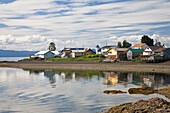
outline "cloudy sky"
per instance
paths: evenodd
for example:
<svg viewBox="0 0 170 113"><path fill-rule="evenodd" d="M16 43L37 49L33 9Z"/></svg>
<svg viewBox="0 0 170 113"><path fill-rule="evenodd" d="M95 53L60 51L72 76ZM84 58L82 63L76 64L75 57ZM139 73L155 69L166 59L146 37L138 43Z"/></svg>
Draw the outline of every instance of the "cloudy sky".
<svg viewBox="0 0 170 113"><path fill-rule="evenodd" d="M46 50L50 42L54 42L58 50L62 49L64 47L88 47L95 48L96 44L98 44L101 46L108 44L116 45L118 41L126 40L133 44L140 43L141 35L148 35L152 38L166 44L170 44L170 0L0 0L0 49L11 50Z"/></svg>

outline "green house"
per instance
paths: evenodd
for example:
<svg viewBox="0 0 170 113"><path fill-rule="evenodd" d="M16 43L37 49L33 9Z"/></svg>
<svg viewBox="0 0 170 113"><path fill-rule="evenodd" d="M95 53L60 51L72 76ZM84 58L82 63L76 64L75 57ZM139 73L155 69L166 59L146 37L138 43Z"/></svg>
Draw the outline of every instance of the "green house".
<svg viewBox="0 0 170 113"><path fill-rule="evenodd" d="M127 59L130 60L131 60L139 56L143 53L144 49L129 49L127 53Z"/></svg>

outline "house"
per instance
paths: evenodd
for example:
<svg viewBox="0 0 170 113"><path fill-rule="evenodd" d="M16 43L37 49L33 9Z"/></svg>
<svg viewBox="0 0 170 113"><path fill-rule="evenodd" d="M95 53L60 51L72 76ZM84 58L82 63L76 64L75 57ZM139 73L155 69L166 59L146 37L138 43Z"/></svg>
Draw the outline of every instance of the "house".
<svg viewBox="0 0 170 113"><path fill-rule="evenodd" d="M67 58L71 56L71 49L63 49L61 52L62 55L61 56L63 59L64 57Z"/></svg>
<svg viewBox="0 0 170 113"><path fill-rule="evenodd" d="M112 45L108 46L105 46L101 48L101 54L103 54L106 58L108 55L108 50L111 48L116 48L116 46Z"/></svg>
<svg viewBox="0 0 170 113"><path fill-rule="evenodd" d="M73 58L78 57L85 56L85 50L71 50L71 57Z"/></svg>
<svg viewBox="0 0 170 113"><path fill-rule="evenodd" d="M53 58L57 55L59 55L59 52L55 51L41 51L37 53L33 56L36 58Z"/></svg>
<svg viewBox="0 0 170 113"><path fill-rule="evenodd" d="M86 48L84 52L85 52L85 55L91 55L96 53L92 50L93 49L88 48Z"/></svg>
<svg viewBox="0 0 170 113"><path fill-rule="evenodd" d="M128 48L111 48L107 51L108 53L108 57L111 58L121 58L123 61L123 58L126 58L126 50L127 52Z"/></svg>
<svg viewBox="0 0 170 113"><path fill-rule="evenodd" d="M82 55L83 54L82 51L83 53L85 49L83 48L65 48L62 50L62 54L61 57L63 58L74 57L78 57Z"/></svg>
<svg viewBox="0 0 170 113"><path fill-rule="evenodd" d="M126 48L116 48L117 52L117 57L121 60L127 60L127 51L130 49Z"/></svg>
<svg viewBox="0 0 170 113"><path fill-rule="evenodd" d="M160 49L156 49L154 52L154 55L157 56L163 56L164 58L164 60L169 60L170 58L170 48L158 48Z"/></svg>
<svg viewBox="0 0 170 113"><path fill-rule="evenodd" d="M142 60L144 61L151 62L158 62L166 60L169 60L170 58L170 48L157 47L157 49L152 49L153 51L147 54L147 52L143 52ZM149 49L148 50L149 52Z"/></svg>
<svg viewBox="0 0 170 113"><path fill-rule="evenodd" d="M117 52L115 48L111 48L107 51L108 55L107 57L112 58L117 58Z"/></svg>
<svg viewBox="0 0 170 113"><path fill-rule="evenodd" d="M144 50L145 49L129 49L127 52L127 59L130 60L131 60L141 55L142 55L142 54Z"/></svg>
<svg viewBox="0 0 170 113"><path fill-rule="evenodd" d="M149 56L154 54L154 51L160 48L163 48L163 46L150 46L146 48L143 52L143 56Z"/></svg>
<svg viewBox="0 0 170 113"><path fill-rule="evenodd" d="M147 44L143 43L141 44L136 44L133 46L131 47L134 49L145 49L149 47Z"/></svg>
<svg viewBox="0 0 170 113"><path fill-rule="evenodd" d="M71 58L79 57L92 54L96 54L95 53L92 49L88 48L64 48L62 51L62 56L61 54L62 59L64 57L73 57Z"/></svg>

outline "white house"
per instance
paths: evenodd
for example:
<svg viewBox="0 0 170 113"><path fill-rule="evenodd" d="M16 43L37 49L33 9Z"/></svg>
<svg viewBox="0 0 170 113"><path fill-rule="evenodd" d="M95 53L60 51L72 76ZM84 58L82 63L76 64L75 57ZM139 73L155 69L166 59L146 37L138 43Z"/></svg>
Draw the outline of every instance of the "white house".
<svg viewBox="0 0 170 113"><path fill-rule="evenodd" d="M53 58L58 55L59 55L59 52L57 51L41 51L37 53L36 52L35 57L42 58Z"/></svg>
<svg viewBox="0 0 170 113"><path fill-rule="evenodd" d="M151 46L147 47L143 52L144 57L145 56L149 56L154 54L154 51L160 48L163 48L163 46Z"/></svg>

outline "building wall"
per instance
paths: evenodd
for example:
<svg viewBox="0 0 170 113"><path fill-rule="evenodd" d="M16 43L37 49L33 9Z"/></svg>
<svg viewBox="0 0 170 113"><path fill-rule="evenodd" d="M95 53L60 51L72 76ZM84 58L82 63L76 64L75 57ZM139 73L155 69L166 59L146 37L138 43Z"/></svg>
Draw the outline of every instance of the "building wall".
<svg viewBox="0 0 170 113"><path fill-rule="evenodd" d="M36 55L36 57L43 58L44 58L44 55L42 54L38 55Z"/></svg>
<svg viewBox="0 0 170 113"><path fill-rule="evenodd" d="M150 48L146 48L143 52L144 57L145 56L152 55L152 50Z"/></svg>
<svg viewBox="0 0 170 113"><path fill-rule="evenodd" d="M127 53L127 58L128 60L132 60L132 54L133 56L132 51L129 50Z"/></svg>
<svg viewBox="0 0 170 113"><path fill-rule="evenodd" d="M95 54L92 50L88 50L85 54L86 55L90 55Z"/></svg>
<svg viewBox="0 0 170 113"><path fill-rule="evenodd" d="M50 52L48 52L44 54L44 58L54 58L55 56L55 54L49 51Z"/></svg>
<svg viewBox="0 0 170 113"><path fill-rule="evenodd" d="M86 54L83 52L72 52L72 56L73 58L78 57L84 56Z"/></svg>
<svg viewBox="0 0 170 113"><path fill-rule="evenodd" d="M102 53L106 52L111 48L102 48L101 51Z"/></svg>
<svg viewBox="0 0 170 113"><path fill-rule="evenodd" d="M112 48L112 50L111 48L108 52L108 57L115 58L117 58L117 51L116 50Z"/></svg>

